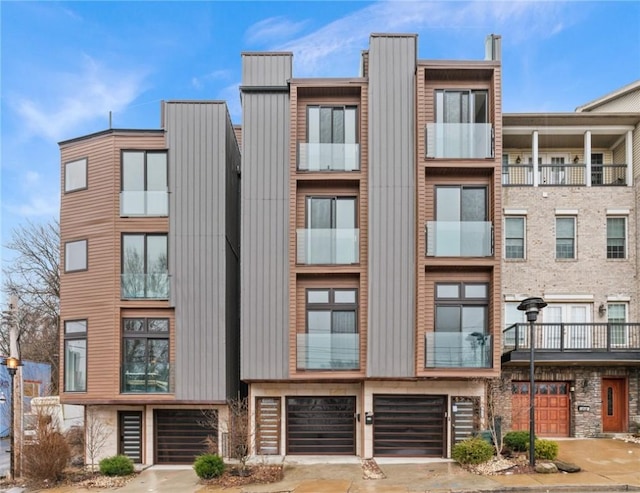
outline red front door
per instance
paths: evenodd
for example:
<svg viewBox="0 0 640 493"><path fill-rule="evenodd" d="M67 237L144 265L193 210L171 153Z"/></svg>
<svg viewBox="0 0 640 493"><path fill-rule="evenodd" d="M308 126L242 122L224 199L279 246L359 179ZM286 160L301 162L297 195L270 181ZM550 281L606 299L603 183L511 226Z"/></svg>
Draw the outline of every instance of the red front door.
<svg viewBox="0 0 640 493"><path fill-rule="evenodd" d="M626 387L624 379L612 379L604 378L602 381L602 412L603 432L622 432L626 431Z"/></svg>

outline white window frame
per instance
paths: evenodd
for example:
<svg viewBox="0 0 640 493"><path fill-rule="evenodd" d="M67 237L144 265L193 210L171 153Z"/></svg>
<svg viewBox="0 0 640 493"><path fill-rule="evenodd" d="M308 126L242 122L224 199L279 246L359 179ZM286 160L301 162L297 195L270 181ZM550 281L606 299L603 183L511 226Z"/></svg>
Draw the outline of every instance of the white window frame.
<svg viewBox="0 0 640 493"><path fill-rule="evenodd" d="M628 321L628 316L629 310L628 303L624 302L620 302L608 301L607 306L607 323L609 324L622 323L626 324ZM611 339L610 343L611 347L621 348L625 348L629 346L629 330L627 325L624 325L622 334L624 341L614 344L613 337L613 330L610 331ZM624 322L618 322L610 320L611 308L613 306L619 306L623 307L624 311Z"/></svg>
<svg viewBox="0 0 640 493"><path fill-rule="evenodd" d="M556 326L551 326L546 324L591 324L591 316L593 312L593 303L550 303L542 311L542 323L545 324L542 328L542 347L552 349L560 349L560 325ZM564 340L564 348L568 350L575 349L592 349L592 327L588 325L573 326L565 327ZM584 316L583 320L577 321L575 319L579 309Z"/></svg>
<svg viewBox="0 0 640 493"><path fill-rule="evenodd" d="M627 216L621 215L615 215L611 214L607 215L606 236L606 250L607 248L606 255L607 260L626 260L628 257L628 220ZM608 223L609 219L622 219L624 226L624 253L623 257L609 257L609 251L608 253L609 244Z"/></svg>
<svg viewBox="0 0 640 493"><path fill-rule="evenodd" d="M555 260L565 261L577 259L577 252L578 246L577 242L578 236L577 231L578 223L576 215L558 214L555 217L555 235L554 248ZM558 257L557 252L558 231L557 230L558 219L572 219L574 224L573 231L573 257Z"/></svg>
<svg viewBox="0 0 640 493"><path fill-rule="evenodd" d="M65 163L64 168L64 189L65 193L73 192L87 189L88 187L87 171L88 165L88 159L86 158L76 160Z"/></svg>
<svg viewBox="0 0 640 493"><path fill-rule="evenodd" d="M80 240L76 240L65 242L64 258L65 262L65 273L71 272L84 271L88 269L88 239L82 239Z"/></svg>
<svg viewBox="0 0 640 493"><path fill-rule="evenodd" d="M525 260L527 257L527 219L526 215L522 214L512 215L505 215L504 220L504 258L511 261ZM507 257L507 221L511 219L522 219L523 225L522 235L523 245L523 252L521 257Z"/></svg>

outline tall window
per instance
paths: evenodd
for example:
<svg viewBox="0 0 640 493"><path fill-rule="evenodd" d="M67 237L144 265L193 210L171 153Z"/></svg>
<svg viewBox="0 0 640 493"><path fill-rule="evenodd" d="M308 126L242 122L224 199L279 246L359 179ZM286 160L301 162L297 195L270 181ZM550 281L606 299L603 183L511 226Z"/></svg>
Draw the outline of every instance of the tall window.
<svg viewBox="0 0 640 493"><path fill-rule="evenodd" d="M86 385L87 379L87 320L76 320L74 321L65 321L64 326L64 388L65 392L85 392L87 389Z"/></svg>
<svg viewBox="0 0 640 493"><path fill-rule="evenodd" d="M607 309L608 323L612 325L610 330L611 338L611 345L617 347L626 347L628 344L628 329L625 324L627 321L626 317L627 307L625 303L609 303Z"/></svg>
<svg viewBox="0 0 640 493"><path fill-rule="evenodd" d="M166 216L168 213L167 186L167 151L122 151L122 174L121 183L122 187L121 202L121 215Z"/></svg>
<svg viewBox="0 0 640 493"><path fill-rule="evenodd" d="M307 238L305 238L307 263L318 264L349 264L358 262L358 248L359 244L357 227L356 202L356 197L333 197L322 196L318 197L306 197L306 214Z"/></svg>
<svg viewBox="0 0 640 493"><path fill-rule="evenodd" d="M65 243L65 272L69 272L85 270L87 269L87 240L69 241Z"/></svg>
<svg viewBox="0 0 640 493"><path fill-rule="evenodd" d="M626 256L626 218L622 217L607 217L607 259L624 259Z"/></svg>
<svg viewBox="0 0 640 493"><path fill-rule="evenodd" d="M556 259L573 259L576 257L575 252L575 241L576 237L575 233L576 217L556 217Z"/></svg>
<svg viewBox="0 0 640 493"><path fill-rule="evenodd" d="M603 185L603 171L604 157L603 153L591 153L591 181L592 185Z"/></svg>
<svg viewBox="0 0 640 493"><path fill-rule="evenodd" d="M436 122L441 123L488 123L488 92L485 90L438 90L436 93Z"/></svg>
<svg viewBox="0 0 640 493"><path fill-rule="evenodd" d="M307 144L308 154L303 157L308 161L302 165L301 169L318 170L340 170L349 171L359 169L357 122L357 108L353 106L308 106L307 111Z"/></svg>
<svg viewBox="0 0 640 493"><path fill-rule="evenodd" d="M129 298L167 299L169 294L167 248L167 234L125 234L122 238L122 298Z"/></svg>
<svg viewBox="0 0 640 493"><path fill-rule="evenodd" d="M524 259L525 255L525 217L505 217L505 258L510 259Z"/></svg>
<svg viewBox="0 0 640 493"><path fill-rule="evenodd" d="M125 318L123 322L123 392L169 392L169 319L155 318Z"/></svg>
<svg viewBox="0 0 640 493"><path fill-rule="evenodd" d="M64 175L65 179L64 184L65 188L65 192L69 192L86 189L87 187L87 158L81 159L66 163L64 167Z"/></svg>

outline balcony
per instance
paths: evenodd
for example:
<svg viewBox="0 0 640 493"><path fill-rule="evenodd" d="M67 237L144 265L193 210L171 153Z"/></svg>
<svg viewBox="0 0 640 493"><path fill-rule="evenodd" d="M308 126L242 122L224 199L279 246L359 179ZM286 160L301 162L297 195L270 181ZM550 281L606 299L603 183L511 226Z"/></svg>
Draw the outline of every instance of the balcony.
<svg viewBox="0 0 640 493"><path fill-rule="evenodd" d="M467 333L457 332L430 332L425 335L425 368L490 368L492 359L492 335L484 335L478 332Z"/></svg>
<svg viewBox="0 0 640 493"><path fill-rule="evenodd" d="M166 393L170 392L170 384L171 368L169 363L157 363L153 364L135 363L122 364L121 371L121 388L123 393Z"/></svg>
<svg viewBox="0 0 640 493"><path fill-rule="evenodd" d="M168 273L163 273L144 274L132 273L121 274L121 295L122 299L154 299L165 300L169 298L169 278Z"/></svg>
<svg viewBox="0 0 640 493"><path fill-rule="evenodd" d="M556 363L581 361L588 362L610 362L631 361L640 364L640 323L542 323L534 325L534 339L535 361L556 362ZM510 326L503 331L502 363L524 363L529 361L530 349L530 325L523 323L518 323Z"/></svg>
<svg viewBox="0 0 640 493"><path fill-rule="evenodd" d="M308 143L300 142L298 145L298 170L305 171L355 171L359 170L359 144L355 143L348 144L340 143Z"/></svg>
<svg viewBox="0 0 640 493"><path fill-rule="evenodd" d="M493 158L493 133L492 124L488 123L427 123L425 136L427 152L425 157L430 158L473 159Z"/></svg>
<svg viewBox="0 0 640 493"><path fill-rule="evenodd" d="M306 265L319 264L337 265L342 264L357 264L359 261L359 229L297 229L297 263Z"/></svg>
<svg viewBox="0 0 640 493"><path fill-rule="evenodd" d="M334 333L314 334L302 333L297 335L297 368L301 370L359 370L359 334L347 333Z"/></svg>
<svg viewBox="0 0 640 493"><path fill-rule="evenodd" d="M120 194L120 216L126 217L133 216L168 216L168 192L164 191L122 191Z"/></svg>
<svg viewBox="0 0 640 493"><path fill-rule="evenodd" d="M543 186L586 186L586 164L539 164L538 169L538 185ZM619 164L615 165L591 165L591 186L626 186L626 164ZM502 185L533 186L533 165L514 165L510 164L502 167Z"/></svg>
<svg viewBox="0 0 640 493"><path fill-rule="evenodd" d="M427 221L426 233L427 256L442 257L487 257L493 255L493 227L491 222L467 221Z"/></svg>

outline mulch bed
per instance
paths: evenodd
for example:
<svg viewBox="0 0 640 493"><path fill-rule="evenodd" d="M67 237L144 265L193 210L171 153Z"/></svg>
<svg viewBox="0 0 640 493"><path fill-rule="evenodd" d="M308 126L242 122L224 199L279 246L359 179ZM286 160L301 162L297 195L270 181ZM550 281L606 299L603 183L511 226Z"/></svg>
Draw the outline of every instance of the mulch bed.
<svg viewBox="0 0 640 493"><path fill-rule="evenodd" d="M223 475L217 478L209 480L201 480L202 484L226 487L240 486L248 484L263 484L276 482L283 479L283 466L280 464L276 465L258 464L247 466L247 475L241 475L238 467L227 467Z"/></svg>

